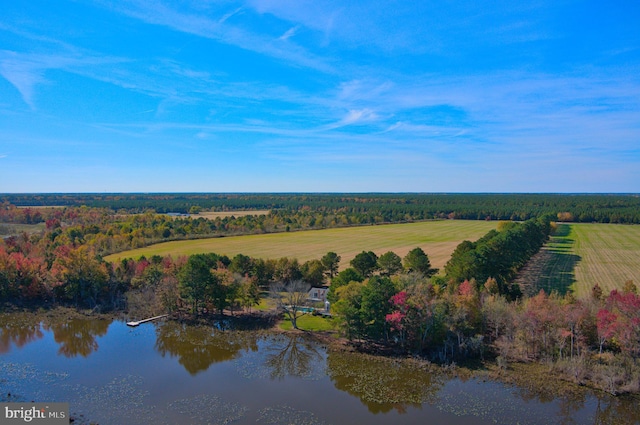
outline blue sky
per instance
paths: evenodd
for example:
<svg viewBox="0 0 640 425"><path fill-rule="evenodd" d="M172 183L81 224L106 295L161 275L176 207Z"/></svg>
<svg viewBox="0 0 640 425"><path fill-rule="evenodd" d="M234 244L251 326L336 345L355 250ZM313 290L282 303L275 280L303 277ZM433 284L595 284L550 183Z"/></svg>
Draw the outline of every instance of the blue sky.
<svg viewBox="0 0 640 425"><path fill-rule="evenodd" d="M634 192L640 192L640 5L639 1L407 1L345 0L147 1L29 1L4 2L0 16L0 192Z"/></svg>

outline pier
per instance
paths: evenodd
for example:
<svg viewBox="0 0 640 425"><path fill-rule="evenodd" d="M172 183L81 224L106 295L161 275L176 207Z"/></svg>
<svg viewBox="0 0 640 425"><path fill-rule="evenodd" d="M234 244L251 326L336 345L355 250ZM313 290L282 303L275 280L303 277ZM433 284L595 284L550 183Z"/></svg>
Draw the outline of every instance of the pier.
<svg viewBox="0 0 640 425"><path fill-rule="evenodd" d="M168 316L168 314L163 314L165 315L161 315L153 317L138 321L131 321L126 323L127 325L131 327L135 327L143 323L147 322Z"/></svg>

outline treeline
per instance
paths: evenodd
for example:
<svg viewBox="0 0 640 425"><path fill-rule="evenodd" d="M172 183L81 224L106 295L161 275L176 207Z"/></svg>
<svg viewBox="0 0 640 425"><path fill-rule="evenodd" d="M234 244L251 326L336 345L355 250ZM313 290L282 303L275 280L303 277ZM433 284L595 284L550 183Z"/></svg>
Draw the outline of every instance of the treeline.
<svg viewBox="0 0 640 425"><path fill-rule="evenodd" d="M0 303L7 302L15 304L61 304L105 310L126 309L132 300L136 307L172 311L188 305L193 313L198 313L203 305L211 311L242 308L247 308L259 301L257 297L260 290L265 291L274 282L286 282L300 280L316 285L326 284L336 272L340 258L333 252L318 260L311 260L301 264L295 259L284 258L263 260L239 254L231 258L214 254L203 254L177 258L154 256L150 258L126 259L116 263L106 262L87 245L70 243L54 246L49 244L50 238L25 235L0 241Z"/></svg>
<svg viewBox="0 0 640 425"><path fill-rule="evenodd" d="M37 239L37 244L46 245L43 249L50 250L61 245L86 246L99 255L104 256L117 252L138 248L163 241L237 235L282 232L311 229L333 228L365 224L350 220L345 213L314 213L310 211L302 211L291 214L284 211L274 211L270 214L218 217L211 219L200 217L175 217L154 213L132 214L118 214L104 208L74 207L37 209L29 208L19 208L6 203L0 209L0 223L45 222L46 228L43 234L28 236Z"/></svg>
<svg viewBox="0 0 640 425"><path fill-rule="evenodd" d="M189 213L194 208L213 211L257 210L282 211L289 216L305 211L322 214L337 215L352 224L360 224L384 222L398 222L439 218L507 220L522 221L551 214L560 221L640 224L640 197L636 194L400 194L185 194L154 194L10 194L0 195L0 201L22 206L85 206L110 209L115 212L138 213L151 211L161 213Z"/></svg>
<svg viewBox="0 0 640 425"><path fill-rule="evenodd" d="M614 394L640 391L640 300L635 284L628 282L623 291L613 291L605 297L596 285L590 298L579 300L571 296L546 295L542 290L538 295L513 302L467 280L457 285L451 281L444 285L415 274L403 274L391 278L375 275L361 282L353 281L337 290L337 300L331 308L344 334L352 340L373 342L440 362L457 362L472 358L494 358L500 368L508 368L510 362L545 362L554 373L581 385L587 384Z"/></svg>
<svg viewBox="0 0 640 425"><path fill-rule="evenodd" d="M458 245L445 267L445 272L448 279L456 283L473 279L486 286L489 292L504 295L512 301L522 296L519 286L512 283L518 272L534 254L538 252L548 238L551 231L551 222L548 218L531 219L522 223L508 222L500 222L498 230L491 231L475 242L465 241Z"/></svg>

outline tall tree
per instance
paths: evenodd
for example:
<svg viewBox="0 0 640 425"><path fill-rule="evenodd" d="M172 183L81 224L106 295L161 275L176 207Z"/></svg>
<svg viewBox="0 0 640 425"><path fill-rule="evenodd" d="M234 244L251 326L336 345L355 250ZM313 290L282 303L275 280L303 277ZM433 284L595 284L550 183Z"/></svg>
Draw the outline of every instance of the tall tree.
<svg viewBox="0 0 640 425"><path fill-rule="evenodd" d="M366 278L371 276L378 266L377 263L378 257L374 252L370 251L363 251L358 254L351 260L350 265L359 273Z"/></svg>
<svg viewBox="0 0 640 425"><path fill-rule="evenodd" d="M285 314L291 322L294 329L298 329L297 324L297 319L302 316L306 315L308 312L306 308L307 304L308 294L311 285L301 280L294 280L285 282L280 281L271 285L270 293L278 308L283 310Z"/></svg>
<svg viewBox="0 0 640 425"><path fill-rule="evenodd" d="M320 261L321 261L327 273L329 278L332 279L337 274L341 257L334 252L329 252L323 256Z"/></svg>
<svg viewBox="0 0 640 425"><path fill-rule="evenodd" d="M396 293L396 289L391 281L388 277L372 276L362 288L362 302L361 311L363 322L367 324L366 330L368 335L375 339L380 339L386 337L387 324L386 317L392 311L391 298Z"/></svg>
<svg viewBox="0 0 640 425"><path fill-rule="evenodd" d="M420 273L426 277L430 277L434 275L438 272L438 268L432 268L429 259L427 255L420 247L416 247L410 251L403 259L404 267L406 271L411 272L416 272Z"/></svg>
<svg viewBox="0 0 640 425"><path fill-rule="evenodd" d="M324 284L325 277L324 272L324 267L320 260L310 260L302 264L300 269L303 275L303 279L309 283L313 286L320 286Z"/></svg>
<svg viewBox="0 0 640 425"><path fill-rule="evenodd" d="M212 266L205 255L192 255L180 271L178 276L180 295L191 303L193 313L198 313L198 307L200 303L206 301L210 294L209 293L214 283L214 278L211 272Z"/></svg>
<svg viewBox="0 0 640 425"><path fill-rule="evenodd" d="M398 273L402 270L402 259L398 255L391 251L382 254L377 261L377 266L380 271L380 275L389 277Z"/></svg>
<svg viewBox="0 0 640 425"><path fill-rule="evenodd" d="M339 288L347 285L352 282L362 282L365 278L360 274L353 268L348 268L338 273L332 280L327 296L328 300L333 303L337 301L339 297L337 292Z"/></svg>

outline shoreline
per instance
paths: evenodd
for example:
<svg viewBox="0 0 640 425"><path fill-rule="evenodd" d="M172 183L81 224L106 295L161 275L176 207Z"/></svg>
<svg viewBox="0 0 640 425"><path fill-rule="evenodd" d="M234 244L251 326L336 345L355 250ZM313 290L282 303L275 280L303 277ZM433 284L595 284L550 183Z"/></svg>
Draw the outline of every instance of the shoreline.
<svg viewBox="0 0 640 425"><path fill-rule="evenodd" d="M519 361L509 361L507 365L501 367L498 362L485 359L469 359L458 363L444 364L434 363L423 357L405 353L384 344L365 341L352 341L340 336L337 331L311 331L300 329L287 330L280 328L279 323L284 320L273 310L265 311L256 310L249 312L234 312L234 314L210 314L196 316L182 311L170 313L166 320L193 326L211 326L220 329L219 323L226 320L229 324L229 328L222 331L252 331L302 335L323 346L328 352L351 353L372 357L379 361L401 362L415 365L434 373L445 373L449 378L471 379L487 379L511 385L543 392L555 397L560 397L583 394L585 390L601 392L614 397L630 397L640 400L640 391L609 391L602 386L598 386L596 381L585 376L578 380L558 369L557 363L540 361L525 362ZM4 306L0 310L0 317L6 314L23 314L51 321L78 319L91 319L126 321L131 315L126 311L115 311L104 313L67 306ZM603 359L592 360L598 356L591 354L589 360L594 363ZM551 378L553 385L548 385Z"/></svg>

